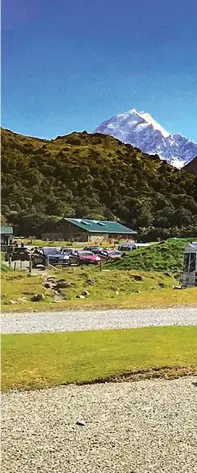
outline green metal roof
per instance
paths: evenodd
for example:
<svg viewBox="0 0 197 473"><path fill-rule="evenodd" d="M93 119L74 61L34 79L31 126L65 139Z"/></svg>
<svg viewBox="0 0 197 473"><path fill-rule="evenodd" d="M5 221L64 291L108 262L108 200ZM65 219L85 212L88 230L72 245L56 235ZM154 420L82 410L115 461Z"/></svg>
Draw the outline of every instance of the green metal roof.
<svg viewBox="0 0 197 473"><path fill-rule="evenodd" d="M13 227L11 226L1 226L0 229L0 233L3 234L7 234L5 235L9 234L13 234Z"/></svg>
<svg viewBox="0 0 197 473"><path fill-rule="evenodd" d="M134 231L119 223L113 221L95 220L85 219L65 218L63 219L67 221L90 233L94 233L125 234L135 235L137 232Z"/></svg>

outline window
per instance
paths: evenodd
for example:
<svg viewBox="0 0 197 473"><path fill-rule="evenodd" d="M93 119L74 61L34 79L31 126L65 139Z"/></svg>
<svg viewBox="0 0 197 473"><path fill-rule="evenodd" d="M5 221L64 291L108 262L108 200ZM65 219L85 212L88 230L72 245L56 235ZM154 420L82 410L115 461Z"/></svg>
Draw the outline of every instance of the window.
<svg viewBox="0 0 197 473"><path fill-rule="evenodd" d="M189 264L190 255L189 253L185 253L184 256L184 263L183 270L184 272L188 272Z"/></svg>
<svg viewBox="0 0 197 473"><path fill-rule="evenodd" d="M195 271L196 267L196 253L191 253L190 258L190 265L189 272L191 272Z"/></svg>

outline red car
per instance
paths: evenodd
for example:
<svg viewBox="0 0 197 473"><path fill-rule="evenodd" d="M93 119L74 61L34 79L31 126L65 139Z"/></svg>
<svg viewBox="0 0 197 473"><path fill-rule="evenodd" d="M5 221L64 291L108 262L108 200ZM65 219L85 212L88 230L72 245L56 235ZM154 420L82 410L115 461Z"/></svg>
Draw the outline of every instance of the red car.
<svg viewBox="0 0 197 473"><path fill-rule="evenodd" d="M89 251L81 250L77 251L74 252L74 253L70 255L70 263L73 264L79 264L77 265L86 264L99 264L101 260L100 256L97 255Z"/></svg>

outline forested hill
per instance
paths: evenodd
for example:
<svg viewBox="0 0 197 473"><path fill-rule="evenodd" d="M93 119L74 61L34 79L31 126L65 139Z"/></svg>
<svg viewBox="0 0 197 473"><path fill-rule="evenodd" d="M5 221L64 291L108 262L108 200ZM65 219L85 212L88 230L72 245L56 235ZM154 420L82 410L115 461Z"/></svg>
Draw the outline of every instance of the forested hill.
<svg viewBox="0 0 197 473"><path fill-rule="evenodd" d="M51 141L28 137L2 129L2 213L9 224L15 224L19 233L30 234L40 231L50 216L69 216L112 219L117 218L134 228L153 226L158 228L181 227L193 226L197 224L197 177L182 171L177 170L155 156L148 156L130 145L126 145L110 136L105 136L101 134L75 133L57 138Z"/></svg>
<svg viewBox="0 0 197 473"><path fill-rule="evenodd" d="M183 167L184 171L197 175L197 157L195 157L195 158Z"/></svg>

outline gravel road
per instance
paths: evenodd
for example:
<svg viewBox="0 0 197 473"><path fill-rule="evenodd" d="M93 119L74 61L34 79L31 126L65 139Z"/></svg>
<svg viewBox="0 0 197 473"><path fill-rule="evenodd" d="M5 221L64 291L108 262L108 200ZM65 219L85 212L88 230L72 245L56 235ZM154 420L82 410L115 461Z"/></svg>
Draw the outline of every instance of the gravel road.
<svg viewBox="0 0 197 473"><path fill-rule="evenodd" d="M74 310L57 312L23 313L25 314L16 313L2 314L1 319L1 324L2 334L17 333L57 332L70 331L78 331L100 329L115 329L150 326L186 325L197 325L197 308L188 308L183 308L158 309L128 310L114 310L80 311Z"/></svg>
<svg viewBox="0 0 197 473"><path fill-rule="evenodd" d="M196 378L192 377L169 381L163 380L151 380L123 383L109 383L105 384L79 387L73 385L46 390L25 392L11 392L2 396L2 473L155 473L197 473L197 387ZM77 421L85 420L85 426L77 425Z"/></svg>

